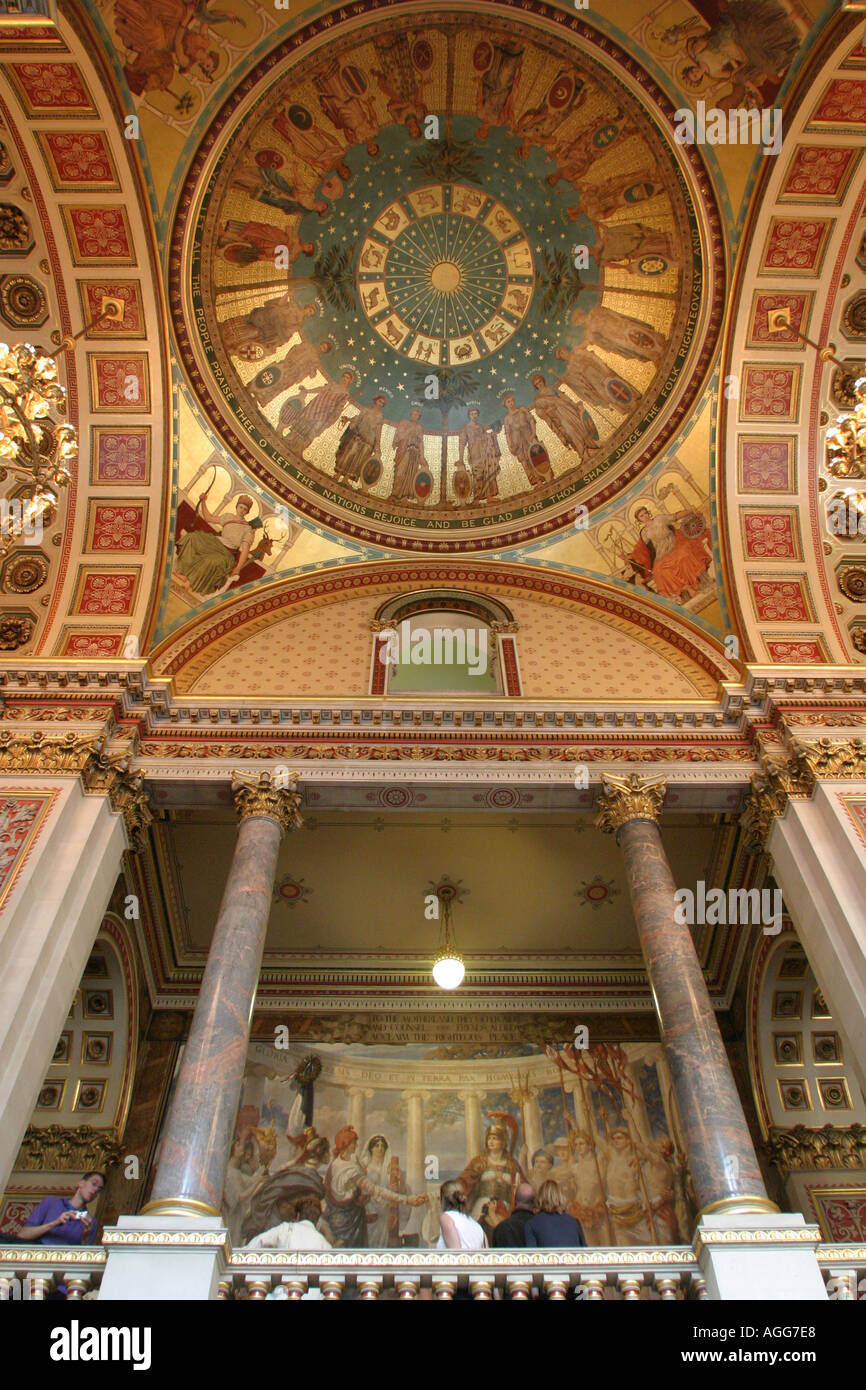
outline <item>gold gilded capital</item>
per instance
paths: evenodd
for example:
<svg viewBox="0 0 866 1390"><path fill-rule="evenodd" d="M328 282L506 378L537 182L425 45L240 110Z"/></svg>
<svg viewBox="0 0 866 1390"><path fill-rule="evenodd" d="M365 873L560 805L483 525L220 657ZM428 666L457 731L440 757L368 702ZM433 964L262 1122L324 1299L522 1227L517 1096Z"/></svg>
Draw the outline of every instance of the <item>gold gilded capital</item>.
<svg viewBox="0 0 866 1390"><path fill-rule="evenodd" d="M36 1170L84 1172L90 1169L98 1169L117 1164L122 1157L123 1147L114 1128L97 1129L87 1125L72 1129L54 1124L46 1126L28 1126L15 1165L16 1170L32 1171Z"/></svg>
<svg viewBox="0 0 866 1390"><path fill-rule="evenodd" d="M18 734L3 729L0 733L0 773L80 774L88 761L102 745L102 737L69 733L58 735L35 732Z"/></svg>
<svg viewBox="0 0 866 1390"><path fill-rule="evenodd" d="M634 774L623 777L609 775L604 777L601 792L597 801L598 813L594 822L604 833L615 833L628 821L635 819L646 819L657 821L662 807L666 789L665 778L642 778Z"/></svg>
<svg viewBox="0 0 866 1390"><path fill-rule="evenodd" d="M300 795L297 787L299 773L280 770L274 778L267 771L256 775L236 772L232 774L232 789L235 806L240 821L252 816L266 816L276 820L284 831L289 831L303 824L300 812Z"/></svg>
<svg viewBox="0 0 866 1390"><path fill-rule="evenodd" d="M82 779L85 791L91 794L104 794L108 796L112 810L123 815L132 848L140 853L145 847L145 832L153 819L144 785L144 772L131 770L131 754L108 755L102 741L91 753L82 771Z"/></svg>
<svg viewBox="0 0 866 1390"><path fill-rule="evenodd" d="M106 752L106 735L45 734L38 732L19 734L4 729L0 734L0 773L20 773L62 775L80 775L86 793L107 795L113 810L123 815L133 848L140 851L144 846L144 831L153 819L144 789L144 774L131 771L131 757L128 753L111 755Z"/></svg>
<svg viewBox="0 0 866 1390"><path fill-rule="evenodd" d="M855 1124L843 1127L827 1124L819 1128L797 1125L791 1128L771 1127L764 1148L770 1163L778 1169L783 1179L795 1170L862 1169L866 1164L866 1126Z"/></svg>
<svg viewBox="0 0 866 1390"><path fill-rule="evenodd" d="M741 818L741 824L746 836L746 847L752 851L764 850L774 820L784 814L790 797L808 797L814 789L815 778L806 758L799 755L798 745L793 744L794 755L786 761L766 754L761 760L762 772L751 778L751 790Z"/></svg>
<svg viewBox="0 0 866 1390"><path fill-rule="evenodd" d="M815 741L793 739L791 746L793 759L802 779L810 781L812 785L820 779L866 779L866 740L859 737L847 740L835 740L825 737Z"/></svg>

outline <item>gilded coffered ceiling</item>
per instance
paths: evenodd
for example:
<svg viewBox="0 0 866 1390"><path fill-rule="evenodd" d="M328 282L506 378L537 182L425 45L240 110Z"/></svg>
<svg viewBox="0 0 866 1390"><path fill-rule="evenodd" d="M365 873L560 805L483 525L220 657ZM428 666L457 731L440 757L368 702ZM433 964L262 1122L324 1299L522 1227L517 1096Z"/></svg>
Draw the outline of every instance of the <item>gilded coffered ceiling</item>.
<svg viewBox="0 0 866 1390"><path fill-rule="evenodd" d="M0 576L7 649L84 659L155 654L157 669L172 670L177 650L196 648L196 688L232 694L364 694L370 639L360 605L347 624L347 649L311 678L300 653L337 642L348 614L346 584L400 585L392 569L403 559L453 562L453 587L485 591L522 571L547 577L522 614L536 637L535 606L577 604L570 630L547 635L557 650L528 678L538 696L578 696L589 665L598 698L615 697L602 666L624 639L596 624L600 604L619 605L632 641L647 644L646 696L701 691L702 680L669 653L708 644L715 652L714 680L736 674L725 654L781 664L862 661L863 566L856 544L836 544L819 503L824 435L840 389L796 333L836 342L855 370L861 358L862 20L811 0L684 0L591 7L492 0L428 9L416 2L279 8L252 0L193 7L172 0L90 0L61 8L57 29L4 34L2 187L10 209L0 306L11 340L26 333L47 348L91 325L61 362L82 463L39 548L9 557ZM683 113L781 110L780 141L680 141ZM287 602L278 651L260 635L262 606ZM325 583L315 622L293 599L310 582ZM767 313L782 306L793 314L788 337L767 332ZM121 299L121 320L94 324L103 295Z"/></svg>

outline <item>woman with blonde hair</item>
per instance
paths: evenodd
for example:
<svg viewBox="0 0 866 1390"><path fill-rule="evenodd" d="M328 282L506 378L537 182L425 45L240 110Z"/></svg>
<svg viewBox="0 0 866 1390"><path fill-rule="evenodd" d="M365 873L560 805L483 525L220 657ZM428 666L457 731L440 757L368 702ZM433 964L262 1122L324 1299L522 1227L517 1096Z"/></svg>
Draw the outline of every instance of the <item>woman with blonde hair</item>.
<svg viewBox="0 0 866 1390"><path fill-rule="evenodd" d="M565 1211L565 1203L559 1184L549 1180L542 1183L538 1193L538 1212L524 1226L525 1243L529 1247L544 1247L567 1248L584 1247L586 1243L581 1225L578 1220Z"/></svg>

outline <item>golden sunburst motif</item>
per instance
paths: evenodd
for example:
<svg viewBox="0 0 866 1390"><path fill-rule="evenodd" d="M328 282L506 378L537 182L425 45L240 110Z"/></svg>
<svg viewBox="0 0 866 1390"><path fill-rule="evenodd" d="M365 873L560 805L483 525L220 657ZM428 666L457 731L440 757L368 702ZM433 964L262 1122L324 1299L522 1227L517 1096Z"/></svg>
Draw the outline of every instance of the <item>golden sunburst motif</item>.
<svg viewBox="0 0 866 1390"><path fill-rule="evenodd" d="M520 224L501 201L467 185L451 184L426 187L390 203L374 222L359 257L358 288L363 310L377 334L400 354L418 362L447 366L476 361L503 347L514 337L530 306L534 285L534 264L530 244Z"/></svg>

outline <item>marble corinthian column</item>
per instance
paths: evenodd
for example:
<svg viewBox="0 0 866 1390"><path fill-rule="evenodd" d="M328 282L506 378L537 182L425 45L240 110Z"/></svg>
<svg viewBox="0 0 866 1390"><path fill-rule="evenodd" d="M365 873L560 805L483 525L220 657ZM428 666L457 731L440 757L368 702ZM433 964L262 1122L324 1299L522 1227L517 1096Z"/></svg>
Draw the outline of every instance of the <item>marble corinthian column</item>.
<svg viewBox="0 0 866 1390"><path fill-rule="evenodd" d="M240 824L233 858L167 1123L152 1196L143 1213L169 1217L218 1215L245 1064L252 1016L272 898L279 846L284 832L301 825L296 773L285 788L264 772L255 778L236 775L232 790Z"/></svg>
<svg viewBox="0 0 866 1390"><path fill-rule="evenodd" d="M748 1215L779 1211L767 1195L715 1015L688 925L678 923L674 917L676 887L665 854L657 822L666 788L662 779L606 777L599 800L598 826L605 832L614 833L624 858L633 910L671 1074L700 1214Z"/></svg>

